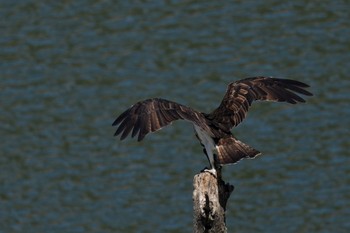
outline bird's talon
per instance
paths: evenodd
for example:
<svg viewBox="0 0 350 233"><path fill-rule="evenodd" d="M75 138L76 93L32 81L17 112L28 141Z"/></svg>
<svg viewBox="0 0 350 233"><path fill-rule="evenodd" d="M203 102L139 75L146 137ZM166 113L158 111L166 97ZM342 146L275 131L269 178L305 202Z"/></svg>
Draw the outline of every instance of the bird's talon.
<svg viewBox="0 0 350 233"><path fill-rule="evenodd" d="M207 172L211 174L215 177L217 177L217 172L215 168L211 168L211 169L206 168L202 171L205 172Z"/></svg>

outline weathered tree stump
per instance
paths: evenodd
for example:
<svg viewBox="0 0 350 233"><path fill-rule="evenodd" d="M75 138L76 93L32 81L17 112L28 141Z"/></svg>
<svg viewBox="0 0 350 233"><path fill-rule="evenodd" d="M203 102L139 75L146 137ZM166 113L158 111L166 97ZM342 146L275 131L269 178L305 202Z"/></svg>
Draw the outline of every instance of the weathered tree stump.
<svg viewBox="0 0 350 233"><path fill-rule="evenodd" d="M193 195L194 209L193 232L196 233L226 233L227 231L225 219L225 215L226 205L228 199L234 188L234 186L224 182L221 176L221 168L218 168L216 176L209 172L204 170L200 173L195 175L193 183L194 187Z"/></svg>

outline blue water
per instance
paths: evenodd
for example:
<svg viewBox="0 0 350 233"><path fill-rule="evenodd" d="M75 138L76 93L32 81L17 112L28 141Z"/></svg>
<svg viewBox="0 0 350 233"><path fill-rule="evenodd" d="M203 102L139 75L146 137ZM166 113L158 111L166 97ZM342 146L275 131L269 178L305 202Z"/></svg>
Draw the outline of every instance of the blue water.
<svg viewBox="0 0 350 233"><path fill-rule="evenodd" d="M295 105L267 103L254 104L245 121L232 132L240 139L264 153L256 159L242 161L236 165L224 167L223 175L225 181L236 186L228 202L226 219L229 232L350 232L350 203L349 104L350 18L348 12L350 5L345 1L320 2L306 1L281 2L277 1L152 1L64 1L48 2L27 0L23 1L0 1L0 123L0 232L192 232L192 177L208 164L189 124L178 122L154 134L148 135L141 144L130 138L122 142L112 136L115 129L111 125L115 117L135 102L152 97L160 97L173 100L204 112L209 112L218 106L229 82L250 76L263 75L296 79L310 84L314 97L308 98L306 104Z"/></svg>

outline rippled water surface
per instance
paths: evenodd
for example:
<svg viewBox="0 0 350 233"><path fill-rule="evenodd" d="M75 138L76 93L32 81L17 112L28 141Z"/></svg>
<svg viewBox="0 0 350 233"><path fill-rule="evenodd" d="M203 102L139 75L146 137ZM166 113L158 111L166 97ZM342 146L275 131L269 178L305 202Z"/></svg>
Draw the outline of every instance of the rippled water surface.
<svg viewBox="0 0 350 233"><path fill-rule="evenodd" d="M82 1L0 1L1 32L0 41L0 153L0 232L192 232L192 179L207 163L190 125L183 122L176 122L170 127L149 136L141 143L128 139L121 142L112 136L115 129L110 126L116 116L136 101L152 97L162 97L182 103L207 113L218 106L228 83L247 76L261 75L292 78L309 83L315 96L307 99L307 104L296 105L263 103L253 105L247 119L234 132L238 138L263 152L262 156L254 160L248 160L224 168L224 180L236 185L227 207L227 225L230 232L350 232L350 156L349 152L350 98L349 64L350 58L350 30L349 3L345 1L294 1L290 3L279 1Z"/></svg>

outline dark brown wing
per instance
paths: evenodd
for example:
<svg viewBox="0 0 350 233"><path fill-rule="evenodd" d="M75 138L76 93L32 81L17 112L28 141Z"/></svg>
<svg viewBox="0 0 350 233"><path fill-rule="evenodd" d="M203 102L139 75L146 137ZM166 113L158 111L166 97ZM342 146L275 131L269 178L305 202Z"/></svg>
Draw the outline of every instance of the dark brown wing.
<svg viewBox="0 0 350 233"><path fill-rule="evenodd" d="M219 107L206 116L218 127L228 132L233 127L238 125L246 116L250 106L254 100L259 100L283 102L287 102L295 105L298 102L304 102L306 101L297 94L312 96L312 94L304 89L310 86L298 81L287 79L282 79L266 77L251 77L253 78L248 78L229 84L227 91Z"/></svg>
<svg viewBox="0 0 350 233"><path fill-rule="evenodd" d="M113 126L119 125L114 135L116 136L122 133L121 140L123 140L132 130L132 138L138 133L138 141L141 141L148 133L156 131L170 124L174 121L180 119L189 121L198 126L209 132L209 129L206 123L206 119L203 114L190 108L175 102L169 101L164 99L154 98L141 101L132 106L124 112L114 121Z"/></svg>

